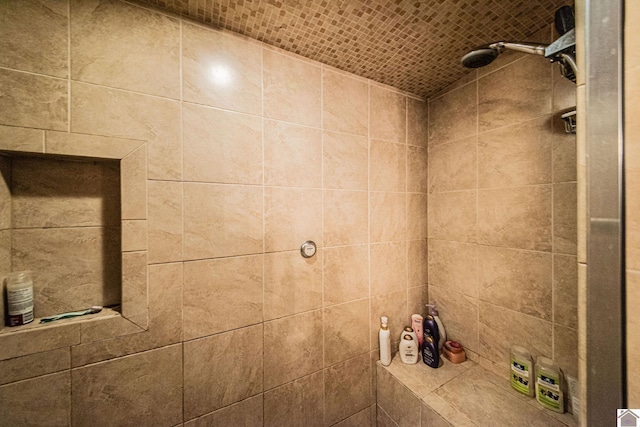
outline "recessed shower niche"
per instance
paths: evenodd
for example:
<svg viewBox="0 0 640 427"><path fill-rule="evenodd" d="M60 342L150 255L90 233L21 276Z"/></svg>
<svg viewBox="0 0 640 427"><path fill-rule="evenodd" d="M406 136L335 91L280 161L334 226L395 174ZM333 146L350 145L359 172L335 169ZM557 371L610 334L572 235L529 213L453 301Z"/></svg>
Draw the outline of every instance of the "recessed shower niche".
<svg viewBox="0 0 640 427"><path fill-rule="evenodd" d="M5 327L4 302L0 310L3 320L0 330L0 360L77 344L82 344L145 331L148 326L147 276L146 143L142 141L4 126L0 126L0 276L4 279L10 271L32 270L34 282L34 322L23 326ZM99 314L39 324L38 318L88 308L92 306L108 307Z"/></svg>

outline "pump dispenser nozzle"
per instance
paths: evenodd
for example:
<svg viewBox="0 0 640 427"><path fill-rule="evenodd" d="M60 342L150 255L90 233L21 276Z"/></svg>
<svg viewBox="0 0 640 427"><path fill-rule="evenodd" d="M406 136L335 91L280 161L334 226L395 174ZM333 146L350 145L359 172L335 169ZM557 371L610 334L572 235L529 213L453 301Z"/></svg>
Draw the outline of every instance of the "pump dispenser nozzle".
<svg viewBox="0 0 640 427"><path fill-rule="evenodd" d="M438 311L435 303L433 304L425 304L425 306L430 307L429 310L429 314L433 316L438 316Z"/></svg>

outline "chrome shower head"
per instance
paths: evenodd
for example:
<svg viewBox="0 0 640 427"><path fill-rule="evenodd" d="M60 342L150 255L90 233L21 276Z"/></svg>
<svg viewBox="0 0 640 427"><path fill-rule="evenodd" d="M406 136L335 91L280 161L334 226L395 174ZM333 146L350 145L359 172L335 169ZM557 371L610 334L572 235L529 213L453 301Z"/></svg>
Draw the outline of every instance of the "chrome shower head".
<svg viewBox="0 0 640 427"><path fill-rule="evenodd" d="M545 49L548 45L540 43L524 42L507 42L501 41L481 46L463 56L461 61L463 66L470 68L477 68L485 66L492 62L498 55L506 50L514 50L531 54L544 56L545 52Z"/></svg>

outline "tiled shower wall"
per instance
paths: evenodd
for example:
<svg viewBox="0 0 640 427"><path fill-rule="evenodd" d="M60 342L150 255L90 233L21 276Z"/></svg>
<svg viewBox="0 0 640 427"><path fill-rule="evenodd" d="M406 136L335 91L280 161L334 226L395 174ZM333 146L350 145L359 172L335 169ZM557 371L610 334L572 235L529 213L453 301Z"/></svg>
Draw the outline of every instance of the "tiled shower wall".
<svg viewBox="0 0 640 427"><path fill-rule="evenodd" d="M148 141L147 205L149 262L149 331L0 361L0 412L3 424L35 424L45 418L53 424L94 425L241 425L332 425L346 419L357 426L369 424L375 397L374 379L379 315L390 316L394 338L426 299L427 267L427 104L392 89L271 48L264 45L120 1L5 1L0 6L0 125L139 139ZM298 249L305 240L314 240L320 249L314 258L303 260Z"/></svg>
<svg viewBox="0 0 640 427"><path fill-rule="evenodd" d="M576 148L574 135L565 134L559 114L575 106L575 85L561 76L558 69L543 58L518 54L504 54L488 67L478 69L454 85L442 95L429 100L429 298L437 303L449 337L463 343L480 361L506 375L510 345L516 344L528 348L534 356L543 355L555 359L568 375L577 376ZM548 43L552 36L550 29L531 39Z"/></svg>

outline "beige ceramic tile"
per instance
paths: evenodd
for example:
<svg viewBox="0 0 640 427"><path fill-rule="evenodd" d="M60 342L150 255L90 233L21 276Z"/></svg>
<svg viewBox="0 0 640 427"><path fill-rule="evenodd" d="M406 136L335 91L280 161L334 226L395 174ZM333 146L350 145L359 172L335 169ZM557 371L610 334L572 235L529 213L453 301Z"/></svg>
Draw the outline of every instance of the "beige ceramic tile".
<svg viewBox="0 0 640 427"><path fill-rule="evenodd" d="M121 246L123 252L138 251L146 250L148 246L148 233L147 220L123 220L121 225L122 229L122 239Z"/></svg>
<svg viewBox="0 0 640 427"><path fill-rule="evenodd" d="M444 418L443 418L435 411L429 406L425 404L421 404L421 427L452 427L452 424Z"/></svg>
<svg viewBox="0 0 640 427"><path fill-rule="evenodd" d="M12 198L13 228L104 226L118 226L120 214L119 191L120 174L116 162L79 162L29 157L17 157L12 160Z"/></svg>
<svg viewBox="0 0 640 427"><path fill-rule="evenodd" d="M415 99L408 97L407 100L407 144L420 147L426 148L428 143L428 103L425 101Z"/></svg>
<svg viewBox="0 0 640 427"><path fill-rule="evenodd" d="M318 250L313 258L303 258L298 250L294 251L266 254L264 262L264 319L269 320L322 307L322 251Z"/></svg>
<svg viewBox="0 0 640 427"><path fill-rule="evenodd" d="M372 296L384 294L391 292L405 290L407 289L407 261L406 242L388 242L388 243L370 244L370 292Z"/></svg>
<svg viewBox="0 0 640 427"><path fill-rule="evenodd" d="M478 135L478 187L485 188L508 187L513 186L551 183L552 179L551 149L555 141L550 122L550 115L520 124L504 127Z"/></svg>
<svg viewBox="0 0 640 427"><path fill-rule="evenodd" d="M369 214L370 230L370 241L375 242L396 241L405 240L406 236L406 194L400 193L390 193L376 192L370 194L369 200L370 206Z"/></svg>
<svg viewBox="0 0 640 427"><path fill-rule="evenodd" d="M67 371L6 385L0 387L0 410L2 414L2 424L8 426L32 425L36 426L65 426L71 424L70 416L71 394L71 381L69 372Z"/></svg>
<svg viewBox="0 0 640 427"><path fill-rule="evenodd" d="M429 192L437 192L474 189L477 184L477 137L473 136L465 139L444 144L434 145L429 148L428 168L429 184Z"/></svg>
<svg viewBox="0 0 640 427"><path fill-rule="evenodd" d="M577 151L576 136L573 134L567 134L564 129L564 125L558 117L554 115L554 133L555 135L552 150L553 180L554 183L561 182L575 182L577 179Z"/></svg>
<svg viewBox="0 0 640 427"><path fill-rule="evenodd" d="M122 295L121 299L122 309L122 315L145 330L148 326L148 259L147 252L130 252L122 254Z"/></svg>
<svg viewBox="0 0 640 427"><path fill-rule="evenodd" d="M0 25L0 49L3 53L0 66L25 71L59 77L68 77L68 7L66 2L42 2L38 1L28 2L8 1L3 4ZM28 21L29 28L26 34L24 25Z"/></svg>
<svg viewBox="0 0 640 427"><path fill-rule="evenodd" d="M406 144L406 97L394 91L375 85L370 85L370 129L369 136L373 139L383 140L402 144Z"/></svg>
<svg viewBox="0 0 640 427"><path fill-rule="evenodd" d="M324 366L327 367L364 353L368 353L370 345L369 341L370 337L366 327L362 327L368 323L370 318L369 311L369 299L362 299L362 300L351 302L345 304L337 305L324 309Z"/></svg>
<svg viewBox="0 0 640 427"><path fill-rule="evenodd" d="M70 33L71 77L75 80L177 99L180 97L180 21L150 10L111 0L99 0L91 2L71 2L71 29Z"/></svg>
<svg viewBox="0 0 640 427"><path fill-rule="evenodd" d="M560 67L554 65L552 73L553 83L553 87L552 112L561 114L567 111L575 109L576 105L576 84L568 79L562 76Z"/></svg>
<svg viewBox="0 0 640 427"><path fill-rule="evenodd" d="M263 179L262 162L263 151L262 142L262 121L259 117L220 110L203 106L184 103L183 108L183 140L184 180L191 181L239 184L261 184Z"/></svg>
<svg viewBox="0 0 640 427"><path fill-rule="evenodd" d="M407 193L407 238L418 240L426 239L428 233L427 202L427 194Z"/></svg>
<svg viewBox="0 0 640 427"><path fill-rule="evenodd" d="M242 401L206 415L184 423L184 427L198 427L233 426L239 426L243 425L252 426L263 425L263 413L264 411L262 394Z"/></svg>
<svg viewBox="0 0 640 427"><path fill-rule="evenodd" d="M425 305L428 301L428 285L412 287L408 287L408 314L419 314L423 316L427 314L427 309Z"/></svg>
<svg viewBox="0 0 640 427"><path fill-rule="evenodd" d="M491 190L480 190L478 194L478 242L482 244L542 251L551 251L551 186L547 185L499 189Z"/></svg>
<svg viewBox="0 0 640 427"><path fill-rule="evenodd" d="M370 189L373 191L391 191L400 192L405 191L406 185L407 166L406 153L406 145L376 140L371 140L370 147Z"/></svg>
<svg viewBox="0 0 640 427"><path fill-rule="evenodd" d="M325 425L331 425L352 415L368 407L371 399L370 380L372 373L370 358L369 354L365 354L325 369L324 377Z"/></svg>
<svg viewBox="0 0 640 427"><path fill-rule="evenodd" d="M73 83L71 105L72 132L137 139L147 141L148 145L148 175L150 179L179 180L182 176L182 157L180 139L180 103L176 101L119 90L78 83Z"/></svg>
<svg viewBox="0 0 640 427"><path fill-rule="evenodd" d="M264 113L265 117L316 127L321 127L322 112L321 107L321 87L322 83L321 68L315 65L269 49L263 49L263 75Z"/></svg>
<svg viewBox="0 0 640 427"><path fill-rule="evenodd" d="M379 348L379 340L380 318L383 316L387 316L389 320L389 325L392 347L392 354L395 354L399 340L400 334L404 327L410 324L410 318L407 307L407 290L371 297L370 305L370 312L371 316L370 321L370 341L372 350Z"/></svg>
<svg viewBox="0 0 640 427"><path fill-rule="evenodd" d="M425 193L428 191L428 159L426 147L419 147L407 146L407 191Z"/></svg>
<svg viewBox="0 0 640 427"><path fill-rule="evenodd" d="M554 255L553 258L554 277L553 281L554 291L553 299L554 305L554 322L574 329L578 329L578 287L577 278L578 264L575 256Z"/></svg>
<svg viewBox="0 0 640 427"><path fill-rule="evenodd" d="M478 246L471 244L430 239L428 253L429 277L429 284L455 291L471 297L477 298L479 294L478 277Z"/></svg>
<svg viewBox="0 0 640 427"><path fill-rule="evenodd" d="M188 184L184 183L184 256L186 260L258 253L262 252L263 244L263 226L262 222L263 200L263 192L261 188L246 186L204 184Z"/></svg>
<svg viewBox="0 0 640 427"><path fill-rule="evenodd" d="M436 303L439 312L439 316L445 326L448 340L454 340L460 342L464 347L476 352L481 344L482 339L479 335L480 328L478 322L478 300L464 295L450 289L429 285L429 297L430 303Z"/></svg>
<svg viewBox="0 0 640 427"><path fill-rule="evenodd" d="M554 184L553 189L553 252L576 255L577 251L577 193L576 183L566 183L564 184Z"/></svg>
<svg viewBox="0 0 640 427"><path fill-rule="evenodd" d="M477 202L477 191L465 191L461 192L430 194L428 202L428 232L429 238L451 240L463 242L475 242L478 227L476 218Z"/></svg>
<svg viewBox="0 0 640 427"><path fill-rule="evenodd" d="M478 80L478 128L481 133L493 129L530 120L551 113L551 74L552 70L547 61L534 55L525 57ZM503 90L506 86L510 90Z"/></svg>
<svg viewBox="0 0 640 427"><path fill-rule="evenodd" d="M275 121L264 120L264 181L265 185L318 188L322 186L322 131L312 128Z"/></svg>
<svg viewBox="0 0 640 427"><path fill-rule="evenodd" d="M149 212L148 227L148 239L149 259L151 263L182 261L183 237L183 183L160 181L148 181L148 208Z"/></svg>
<svg viewBox="0 0 640 427"><path fill-rule="evenodd" d="M627 318L626 324L627 368L629 377L627 378L629 398L629 404L632 405L640 403L640 376L639 372L640 364L640 360L637 356L640 349L640 336L637 332L640 328L640 313L635 309L640 303L640 274L636 271L627 271L626 276L626 296Z"/></svg>
<svg viewBox="0 0 640 427"><path fill-rule="evenodd" d="M45 152L48 154L54 154L85 157L109 159L122 159L144 144L144 141L129 139L118 138L53 131L46 131L45 136ZM146 170L146 157L144 167Z"/></svg>
<svg viewBox="0 0 640 427"><path fill-rule="evenodd" d="M552 338L553 327L552 323L527 315L484 302L479 303L479 326L483 333L480 341L479 354L488 359L503 366L508 366L511 346L517 345L528 349L534 358L540 356L550 357L552 353Z"/></svg>
<svg viewBox="0 0 640 427"><path fill-rule="evenodd" d="M121 160L120 165L121 219L147 219L147 213L147 148L145 144Z"/></svg>
<svg viewBox="0 0 640 427"><path fill-rule="evenodd" d="M234 329L262 322L263 296L263 255L226 258L184 263L184 288L183 307L184 339L188 340Z"/></svg>
<svg viewBox="0 0 640 427"><path fill-rule="evenodd" d="M12 178L12 159L5 156L0 156L0 230L8 230L12 228L12 196L11 192ZM10 264L10 255L8 260L3 259L3 265L5 261ZM9 249L11 245L9 240L8 245Z"/></svg>
<svg viewBox="0 0 640 427"><path fill-rule="evenodd" d="M375 427L375 406L365 409L336 424L335 423L335 427Z"/></svg>
<svg viewBox="0 0 640 427"><path fill-rule="evenodd" d="M237 37L210 29L184 23L182 29L182 64L183 96L185 101L258 115L262 114L262 50L258 44L249 43Z"/></svg>
<svg viewBox="0 0 640 427"><path fill-rule="evenodd" d="M94 227L71 228L18 229L13 231L12 266L15 271L32 270L34 281L34 304L36 317L49 316L64 312L82 309L96 305L105 306L120 303L120 227L109 229Z"/></svg>
<svg viewBox="0 0 640 427"><path fill-rule="evenodd" d="M4 360L31 354L67 347L80 343L80 324L76 324L60 323L53 326L41 326L33 323L29 326L22 328L17 332L10 331L9 328L0 329L0 340L3 344L0 348L0 360Z"/></svg>
<svg viewBox="0 0 640 427"><path fill-rule="evenodd" d="M328 306L366 297L369 295L369 257L367 245L360 245L356 246L348 246L323 249L323 263L324 305Z"/></svg>
<svg viewBox="0 0 640 427"><path fill-rule="evenodd" d="M577 161L577 224L578 244L577 249L579 263L586 263L587 251L587 165L586 142L586 126L585 122L586 118L586 93L585 86L578 86L576 94L578 102L577 117L576 151ZM636 198L629 198L627 204L633 203ZM632 250L637 245L633 245L629 247ZM626 256L630 255L629 249ZM627 219L633 221L633 217Z"/></svg>
<svg viewBox="0 0 640 427"><path fill-rule="evenodd" d="M295 426L323 426L323 410L324 406L323 393L323 375L321 371L301 378L264 393L264 426L272 427Z"/></svg>
<svg viewBox="0 0 640 427"><path fill-rule="evenodd" d="M552 300L552 255L547 253L479 246L478 251L478 269L479 299L496 305L551 321L553 313Z"/></svg>
<svg viewBox="0 0 640 427"><path fill-rule="evenodd" d="M394 420L400 425L413 426L419 425L421 416L420 411L420 399L398 380L387 371L389 370L377 364L377 404Z"/></svg>
<svg viewBox="0 0 640 427"><path fill-rule="evenodd" d="M301 244L309 240L315 241L318 246L322 246L322 190L307 190L288 188L269 187L265 189L264 223L265 229L265 251L277 251L299 249Z"/></svg>
<svg viewBox="0 0 640 427"><path fill-rule="evenodd" d="M352 78L345 74L331 71L323 69L323 128L329 130L342 132L364 136L368 136L368 123L369 105L368 101L369 93L369 88L367 83L359 79Z"/></svg>
<svg viewBox="0 0 640 427"><path fill-rule="evenodd" d="M355 244L364 243L368 242L368 192L360 191L324 190L323 213L323 242L326 247Z"/></svg>
<svg viewBox="0 0 640 427"><path fill-rule="evenodd" d="M176 345L72 370L72 421L74 425L144 423L158 424L162 423L173 424L182 421L182 346Z"/></svg>
<svg viewBox="0 0 640 427"><path fill-rule="evenodd" d="M185 342L183 346L184 363L183 367L184 375L184 418L189 419L215 410L263 392L263 325L257 325L196 340ZM242 377L242 381L237 380Z"/></svg>
<svg viewBox="0 0 640 427"><path fill-rule="evenodd" d="M378 405L376 405L377 409L376 414L376 426L381 427L398 427L398 424Z"/></svg>
<svg viewBox="0 0 640 427"><path fill-rule="evenodd" d="M361 190L368 190L368 147L367 138L359 136L341 134L330 132L324 132L323 141L323 184L324 188Z"/></svg>
<svg viewBox="0 0 640 427"><path fill-rule="evenodd" d="M429 101L429 145L436 145L451 141L457 140L477 134L477 114L478 110L477 99L477 82L462 86L438 98Z"/></svg>
<svg viewBox="0 0 640 427"><path fill-rule="evenodd" d="M61 130L68 130L68 81L64 80L19 72L0 68L0 85L3 89L3 95L0 99L0 124L44 129Z"/></svg>
<svg viewBox="0 0 640 427"><path fill-rule="evenodd" d="M84 320L80 323L81 329L81 343L87 343L109 339L122 336L141 333L144 329L140 326L132 322L114 310L107 309L103 309L100 315L90 319ZM146 274L146 266L141 269Z"/></svg>
<svg viewBox="0 0 640 427"><path fill-rule="evenodd" d="M0 150L25 152L40 153L44 153L44 131L36 129L23 128L10 126L0 126Z"/></svg>
<svg viewBox="0 0 640 427"><path fill-rule="evenodd" d="M554 349L553 360L562 370L564 375L568 375L578 378L578 334L577 330L555 324L554 327Z"/></svg>
<svg viewBox="0 0 640 427"><path fill-rule="evenodd" d="M57 372L70 369L70 348L67 347L24 356L6 360L0 361L0 385L6 384Z"/></svg>
<svg viewBox="0 0 640 427"><path fill-rule="evenodd" d="M428 249L427 240L412 240L407 242L408 248L407 268L408 270L408 286L410 287L426 285L428 281L429 263L427 262L428 258Z"/></svg>
<svg viewBox="0 0 640 427"><path fill-rule="evenodd" d="M317 310L264 323L264 388L268 390L322 369L323 347L323 342L321 338L323 333L323 325L322 310Z"/></svg>

